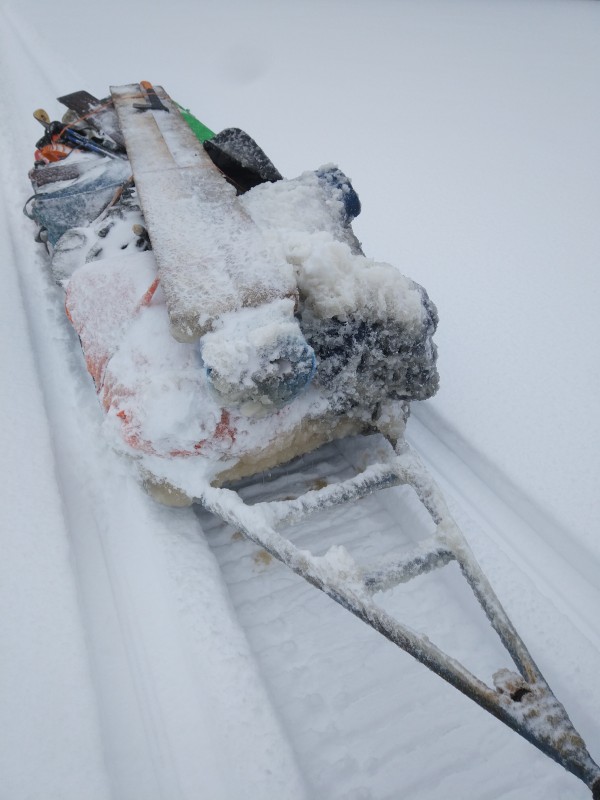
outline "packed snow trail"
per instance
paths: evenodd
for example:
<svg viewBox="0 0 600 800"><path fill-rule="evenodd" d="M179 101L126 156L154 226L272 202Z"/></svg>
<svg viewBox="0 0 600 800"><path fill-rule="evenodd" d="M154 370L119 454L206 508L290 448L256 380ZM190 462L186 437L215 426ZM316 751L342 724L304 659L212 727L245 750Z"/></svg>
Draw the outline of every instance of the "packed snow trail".
<svg viewBox="0 0 600 800"><path fill-rule="evenodd" d="M131 466L103 447L101 411L83 365L79 344L64 315L62 291L53 285L42 250L31 242L31 229L15 204L14 186L25 192L30 147L5 159L3 174L8 177L7 220L17 256L4 258L21 284L20 290L45 405L47 438L51 429L58 485L54 493L64 504L63 548L70 547L75 571L59 562L52 580L68 595L69 583L79 583L79 602L54 600L46 595L15 599L14 614L7 624L19 627L21 618L39 615L40 606L75 630L69 635L61 632L60 641L87 638L89 660L82 651L73 668L74 699L63 681L39 688L60 706L40 709L46 716L39 738L52 741L51 732L67 727L79 744L81 768L72 775L72 797L92 796L96 782L100 799L105 762L113 798L196 798L202 792L223 800L244 795L253 798L304 797L303 785L291 752L274 717L244 639L232 615L213 558L203 545L193 512L167 512L145 496L133 477ZM11 786L10 800L27 796L66 798L70 787L62 785L62 768L41 745L29 772L23 758L7 757L1 792ZM38 667L51 663L41 648L32 653L21 644L11 654L20 671L19 686L12 686L11 706L1 711L12 714L39 680ZM11 119L12 136L29 117L31 99L26 89L11 96L6 86L2 102L3 120ZM23 81L28 74L29 56L10 26L3 25L2 55L13 67L18 64ZM15 564L4 563L5 569L19 575L26 542L8 540L15 552ZM92 707L74 727L68 715L75 704ZM33 520L41 530L48 523L45 505L38 507ZM17 536L18 518L13 517L4 534ZM85 676L91 668L94 685L77 680L78 669ZM59 749L62 759L72 759L67 739ZM15 343L31 359L27 336ZM48 84L43 91L54 97L58 88ZM24 470L29 456L25 446L21 463ZM22 493L27 497L28 481L22 480ZM14 730L14 722L3 726L6 732ZM96 717L100 716L101 751ZM42 86L32 78L36 94ZM99 775L91 784L93 766Z"/></svg>
<svg viewBox="0 0 600 800"><path fill-rule="evenodd" d="M32 108L76 86L82 79L63 72L56 53L37 44L27 50L4 16L0 51L6 76L1 107L6 141L14 146L3 154L5 217L17 255L4 245L7 342L16 342L5 357L16 373L1 394L5 419L17 421L4 431L11 446L4 466L8 503L3 504L3 587L10 612L1 625L12 647L0 704L4 733L2 799L90 797L106 798L279 797L307 797L361 800L402 797L435 800L448 797L582 800L590 796L584 786L354 618L200 511L204 535L192 512L158 508L140 492L128 465L106 450L101 436L101 414L76 339L63 316L61 292L51 283L40 247L33 245L31 225L20 215L35 130L29 122ZM466 507L461 499L451 502L505 606L595 756L600 750L597 676L600 664L592 619L578 616L567 594L593 601L594 595L566 568L565 591L556 594L543 543L526 560L500 532L489 533L503 515ZM468 591L449 569L391 593L389 601L484 678L506 661ZM401 488L341 510L334 520L297 529L293 536L318 551L339 540L368 558L393 542L422 535L424 519ZM343 473L359 453L351 443L325 451L324 474L309 456L297 472L282 470L275 489L284 492ZM467 486L452 457L435 440L430 447L439 470ZM261 671L258 675L207 547L208 540L219 562L234 606ZM51 85L42 85L33 60L57 76ZM417 450L428 438L417 426L412 433ZM34 451L40 471L32 474L30 462ZM30 710L40 715L39 725L31 725ZM41 530L48 534L44 549L37 538Z"/></svg>
<svg viewBox="0 0 600 800"><path fill-rule="evenodd" d="M85 784L89 799L106 800L110 795L103 760L98 707L86 651L85 635L77 599L77 586L70 562L70 546L43 394L39 384L33 339L21 293L18 262L10 228L15 215L2 194L0 201L2 253L5 266L0 310L1 360L4 377L0 397L3 418L2 455L6 467L2 474L3 500L0 504L2 555L0 562L0 604L3 609L1 628L3 647L1 720L5 735L10 737L10 748L4 741L0 756L1 796L5 798L53 796L76 800ZM35 765L52 764L42 783ZM28 753L26 758L15 759L15 753Z"/></svg>

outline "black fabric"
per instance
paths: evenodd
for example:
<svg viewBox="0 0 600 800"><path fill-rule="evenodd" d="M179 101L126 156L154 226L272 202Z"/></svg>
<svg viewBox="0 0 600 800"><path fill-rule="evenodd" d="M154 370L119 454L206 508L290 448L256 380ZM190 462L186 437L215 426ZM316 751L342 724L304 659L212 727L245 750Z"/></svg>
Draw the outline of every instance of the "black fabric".
<svg viewBox="0 0 600 800"><path fill-rule="evenodd" d="M237 128L227 128L210 139L204 142L204 147L213 162L236 187L240 194L261 183L278 181L283 177L256 142L246 133L242 130Z"/></svg>

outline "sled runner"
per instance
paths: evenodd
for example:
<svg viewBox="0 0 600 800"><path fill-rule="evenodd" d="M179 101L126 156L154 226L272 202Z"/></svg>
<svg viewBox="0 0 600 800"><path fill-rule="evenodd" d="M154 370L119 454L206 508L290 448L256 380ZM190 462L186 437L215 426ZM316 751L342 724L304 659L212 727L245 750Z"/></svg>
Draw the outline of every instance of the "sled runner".
<svg viewBox="0 0 600 800"><path fill-rule="evenodd" d="M41 155L30 176L36 193L26 206L48 244L55 279L65 287L67 313L80 338L86 362L106 414L105 433L115 448L135 459L146 487L159 499L177 506L197 501L424 664L586 783L596 800L600 799L600 771L511 623L453 519L436 484L403 437L411 401L432 397L438 386L434 343L437 312L423 289L389 265L366 259L350 225L361 206L347 176L331 165L286 181L248 135L234 129L215 136L201 125L197 136L164 89L144 83L111 88L111 96L102 101L80 92L60 98L81 115L59 125L42 121L69 152L53 163ZM385 612L375 601L379 592L455 561L515 665L515 670L497 670L489 687L428 640ZM432 519L436 532L412 551L376 564L359 564L340 546L319 557L298 548L278 530L318 511L357 501L370 493L396 485L410 486ZM289 499L247 505L229 482L259 473L340 437L378 435L377 458L355 477ZM96 149L81 144L77 137L89 138Z"/></svg>

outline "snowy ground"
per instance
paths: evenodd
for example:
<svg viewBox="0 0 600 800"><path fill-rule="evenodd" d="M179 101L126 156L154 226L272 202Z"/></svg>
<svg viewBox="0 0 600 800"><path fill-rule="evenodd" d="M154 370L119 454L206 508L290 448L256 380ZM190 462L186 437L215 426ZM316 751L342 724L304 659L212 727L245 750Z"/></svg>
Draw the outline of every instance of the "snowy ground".
<svg viewBox="0 0 600 800"><path fill-rule="evenodd" d="M29 191L26 174L39 130L30 113L40 104L57 113L53 97L83 87L100 96L109 86L147 78L161 84L214 129L238 124L256 137L281 171L290 176L334 159L352 177L365 209L354 227L368 254L396 264L426 287L440 310L441 393L414 413L409 437L435 470L472 545L540 666L597 758L600 754L598 522L600 339L594 311L600 283L598 104L600 5L589 0L518 0L290 3L174 3L152 11L143 3L84 8L59 0L44 14L33 0L2 4L0 35L3 204L1 247L5 279L1 315L2 502L0 509L3 660L0 672L0 800L95 798L353 798L490 798L575 800L589 796L585 787L360 623L201 514L157 508L138 490L128 467L102 445L101 416L76 341L20 208ZM443 579L429 579L388 599L485 679L505 660L451 569ZM317 549L342 540L366 556L385 546L392 521L399 522L403 542L422 524L398 491L297 536ZM341 471L350 454L333 453L330 468ZM67 17L81 34L64 34Z"/></svg>

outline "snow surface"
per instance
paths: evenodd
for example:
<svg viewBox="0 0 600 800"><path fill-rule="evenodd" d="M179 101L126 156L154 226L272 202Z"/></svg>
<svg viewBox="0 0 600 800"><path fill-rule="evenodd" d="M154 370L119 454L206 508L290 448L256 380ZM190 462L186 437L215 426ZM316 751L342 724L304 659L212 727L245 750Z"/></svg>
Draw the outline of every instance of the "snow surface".
<svg viewBox="0 0 600 800"><path fill-rule="evenodd" d="M2 800L86 798L296 797L333 798L484 798L584 800L585 787L336 606L227 530L202 533L192 512L158 509L139 491L128 466L103 447L102 418L77 345L20 208L29 191L26 175L39 127L29 115L42 104L57 115L53 97L83 87L101 97L110 85L145 78L162 84L214 130L234 125L247 129L287 177L334 159L352 178L364 208L354 227L368 256L394 264L427 288L440 313L440 393L414 412L408 435L435 470L478 556L534 656L596 757L600 754L598 484L600 443L597 299L599 287L598 102L600 5L590 0L407 0L403 2L237 3L104 4L103 12L57 0L46 14L31 0L3 3L0 30L3 217L2 369L2 564L1 571L3 659L0 692ZM389 598L485 679L504 664L501 650L482 648L485 628L451 572L440 583L431 576ZM348 507L337 523L301 531L317 548L355 537L357 552L385 546L392 519L406 531L421 518L392 491L380 505ZM65 35L65 20L75 14L82 36ZM383 543L364 534L380 517Z"/></svg>

